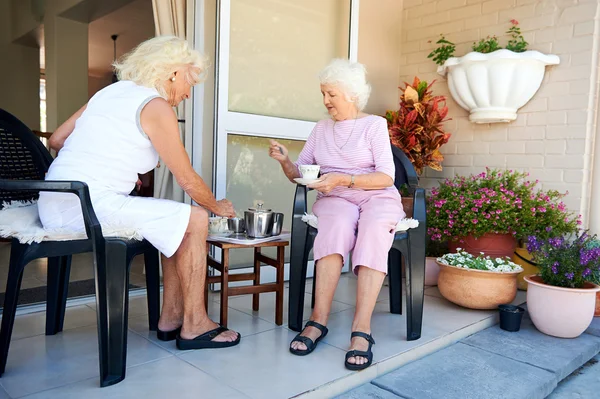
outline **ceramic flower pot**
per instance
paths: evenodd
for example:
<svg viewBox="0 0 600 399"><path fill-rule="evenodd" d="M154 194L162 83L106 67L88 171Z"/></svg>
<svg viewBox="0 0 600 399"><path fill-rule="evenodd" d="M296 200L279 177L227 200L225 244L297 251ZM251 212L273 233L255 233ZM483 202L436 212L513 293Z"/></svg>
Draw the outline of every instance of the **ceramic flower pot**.
<svg viewBox="0 0 600 399"><path fill-rule="evenodd" d="M457 248L461 248L472 255L477 256L482 252L486 255L492 257L510 257L513 255L516 245L516 239L510 234L494 234L488 233L479 238L475 238L471 236L463 237L449 242L449 252L453 253L457 252Z"/></svg>
<svg viewBox="0 0 600 399"><path fill-rule="evenodd" d="M425 274L425 286L436 286L438 283L438 278L440 270L440 267L439 267L435 257L426 257Z"/></svg>
<svg viewBox="0 0 600 399"><path fill-rule="evenodd" d="M596 293L596 299L595 306L594 317L600 317L600 291Z"/></svg>
<svg viewBox="0 0 600 399"><path fill-rule="evenodd" d="M597 293L600 289L600 286L586 282L583 289L550 286L544 283L539 275L525 276L525 280L528 284L527 297L528 311L532 321L537 329L545 334L561 338L575 338L582 334L589 326L593 318L595 309Z"/></svg>
<svg viewBox="0 0 600 399"><path fill-rule="evenodd" d="M496 309L499 305L511 303L515 299L517 291L517 276L520 271L508 272L499 272L483 270L466 269L454 266L445 265L438 262L440 268L440 272L438 278L438 288L443 297L456 304L467 308L476 309Z"/></svg>
<svg viewBox="0 0 600 399"><path fill-rule="evenodd" d="M520 273L517 278L518 288L520 290L527 291L527 283L524 279L525 276L539 274L539 269L534 261L532 261L532 257L526 248L516 248L511 260L515 263L520 265L523 269L523 272Z"/></svg>
<svg viewBox="0 0 600 399"><path fill-rule="evenodd" d="M438 73L447 78L450 93L454 99L461 107L470 112L469 121L476 123L486 123L509 122L517 119L517 110L528 102L540 87L545 73L545 67L549 65L557 65L561 62L557 55L548 55L535 51L528 51L517 53L506 49L502 49L486 54L475 52L471 52L462 57L450 57L443 65L438 68Z"/></svg>

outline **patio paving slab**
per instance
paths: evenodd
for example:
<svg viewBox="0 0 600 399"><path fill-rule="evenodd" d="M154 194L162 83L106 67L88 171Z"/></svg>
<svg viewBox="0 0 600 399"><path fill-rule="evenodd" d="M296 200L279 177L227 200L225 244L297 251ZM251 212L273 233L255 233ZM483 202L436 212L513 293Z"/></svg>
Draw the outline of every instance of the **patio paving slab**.
<svg viewBox="0 0 600 399"><path fill-rule="evenodd" d="M575 339L563 339L550 336L539 332L529 320L523 320L520 331L515 333L505 331L496 326L487 329L460 341L466 344L515 360L535 366L555 373L559 381L566 377L593 357L600 351L600 337L584 334Z"/></svg>
<svg viewBox="0 0 600 399"><path fill-rule="evenodd" d="M554 373L462 343L458 343L400 368L373 381L374 385L407 399L507 399L543 399L556 387L558 379Z"/></svg>
<svg viewBox="0 0 600 399"><path fill-rule="evenodd" d="M393 393L386 390L380 388L372 384L366 384L344 394L337 396L336 395L336 399L399 399L399 397Z"/></svg>
<svg viewBox="0 0 600 399"><path fill-rule="evenodd" d="M600 337L600 317L594 317L591 324L590 325L586 331L587 334L590 334L595 336Z"/></svg>
<svg viewBox="0 0 600 399"><path fill-rule="evenodd" d="M547 399L560 399L591 398L598 397L600 390L600 354L559 384L555 391Z"/></svg>

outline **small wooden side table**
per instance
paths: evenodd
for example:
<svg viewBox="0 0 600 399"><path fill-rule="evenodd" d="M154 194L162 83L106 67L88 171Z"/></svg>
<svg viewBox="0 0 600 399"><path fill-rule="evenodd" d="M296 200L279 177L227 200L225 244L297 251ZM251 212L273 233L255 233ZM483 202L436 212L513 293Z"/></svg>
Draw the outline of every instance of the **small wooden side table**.
<svg viewBox="0 0 600 399"><path fill-rule="evenodd" d="M209 239L206 244L220 248L222 252L221 263L208 254L207 259L207 274L205 294L205 303L208 304L208 284L215 283L221 283L220 302L220 323L223 327L227 327L228 309L228 296L253 294L252 307L254 311L259 311L259 293L276 292L275 320L277 325L283 325L284 278L284 259L285 247L289 245L289 241L271 241L258 244L248 245L235 244ZM254 271L250 273L229 274L229 249L254 248ZM276 268L276 283L260 284L260 270L262 263ZM277 256L275 260L261 253L261 247L277 247ZM250 281L254 282L252 286L228 287L229 281ZM208 276L208 267L212 267L220 272L220 276Z"/></svg>

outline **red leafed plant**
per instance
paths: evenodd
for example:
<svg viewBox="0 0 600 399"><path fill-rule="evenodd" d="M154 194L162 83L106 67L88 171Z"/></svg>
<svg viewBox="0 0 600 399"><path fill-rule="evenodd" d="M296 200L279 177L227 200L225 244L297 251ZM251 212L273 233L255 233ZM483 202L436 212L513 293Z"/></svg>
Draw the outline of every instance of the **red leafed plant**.
<svg viewBox="0 0 600 399"><path fill-rule="evenodd" d="M445 96L433 96L430 89L435 81L430 84L415 77L412 85L405 82L405 88L401 88L400 107L399 111L387 111L386 116L391 143L404 151L419 175L426 166L438 171L442 170L441 164L443 157L439 149L443 144L447 143L451 135L443 130L443 122L450 120L447 116L448 111Z"/></svg>

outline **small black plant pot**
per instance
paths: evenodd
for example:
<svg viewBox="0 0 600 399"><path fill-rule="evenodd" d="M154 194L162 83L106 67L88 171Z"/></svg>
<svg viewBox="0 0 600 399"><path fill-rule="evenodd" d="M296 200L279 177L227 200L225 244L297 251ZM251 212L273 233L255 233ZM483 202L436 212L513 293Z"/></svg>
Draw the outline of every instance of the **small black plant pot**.
<svg viewBox="0 0 600 399"><path fill-rule="evenodd" d="M500 328L506 331L514 332L519 331L523 315L525 311L522 307L515 306L511 305L499 305L498 307L500 315Z"/></svg>

